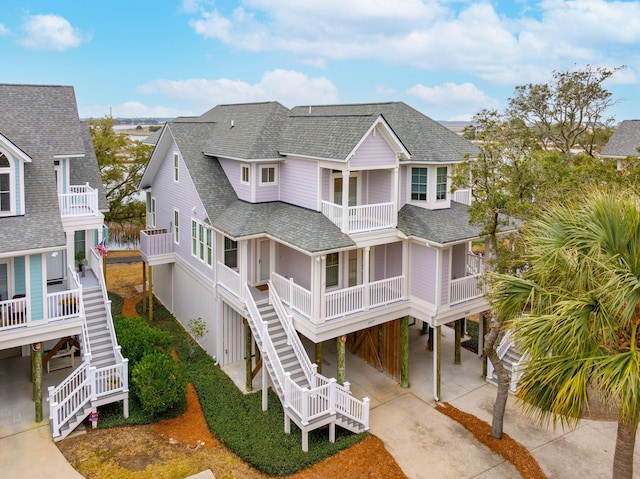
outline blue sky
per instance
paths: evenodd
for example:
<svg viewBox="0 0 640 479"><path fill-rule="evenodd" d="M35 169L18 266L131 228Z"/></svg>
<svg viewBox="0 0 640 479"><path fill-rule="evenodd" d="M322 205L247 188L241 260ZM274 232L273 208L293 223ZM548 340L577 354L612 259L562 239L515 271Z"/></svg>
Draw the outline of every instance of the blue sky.
<svg viewBox="0 0 640 479"><path fill-rule="evenodd" d="M460 0L101 0L23 0L3 3L0 9L0 82L74 85L81 117L102 117L111 113L116 117L198 115L217 104L276 100L288 107L304 104L352 103L402 100L436 120L467 120L483 108L504 109L516 85L550 81L552 70L569 70L590 65L608 67L627 66L604 85L619 102L608 112L618 121L640 117L640 1L566 0L476 2Z"/></svg>

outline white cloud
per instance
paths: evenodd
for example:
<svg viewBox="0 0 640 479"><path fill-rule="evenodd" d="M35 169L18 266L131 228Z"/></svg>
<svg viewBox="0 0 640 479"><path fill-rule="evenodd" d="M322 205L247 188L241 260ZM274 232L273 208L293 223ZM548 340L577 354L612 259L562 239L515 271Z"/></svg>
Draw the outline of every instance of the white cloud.
<svg viewBox="0 0 640 479"><path fill-rule="evenodd" d="M0 35L7 35L10 31L4 24L0 23Z"/></svg>
<svg viewBox="0 0 640 479"><path fill-rule="evenodd" d="M241 6L227 14L201 3L189 23L195 32L205 38L217 40L242 50L284 52L307 64L323 65L330 61L373 60L416 67L427 70L465 72L495 83L510 84L547 79L551 70L569 68L576 63L619 65L624 55L635 57L640 41L640 2L600 0L547 0L507 12L493 6L494 2L453 2L444 0L312 0L297 2L286 0L244 0Z"/></svg>
<svg viewBox="0 0 640 479"><path fill-rule="evenodd" d="M159 118L171 118L179 116L191 116L195 114L191 111L159 106L152 107L136 101L129 101L116 106L94 105L79 108L79 113L81 118L101 118L110 115L116 118L148 117Z"/></svg>
<svg viewBox="0 0 640 479"><path fill-rule="evenodd" d="M84 34L79 30L75 28L64 18L60 16L52 14L46 15L31 15L22 26L26 36L20 42L28 48L38 50L46 50L63 51L69 48L78 47L81 43L90 40L90 35Z"/></svg>
<svg viewBox="0 0 640 479"><path fill-rule="evenodd" d="M437 108L446 108L452 110L460 110L460 109L476 111L483 108L499 108L499 102L488 95L471 83L464 83L460 84L450 83L431 87L418 84L408 89L407 93L415 96L422 100L427 106Z"/></svg>
<svg viewBox="0 0 640 479"><path fill-rule="evenodd" d="M174 98L188 101L197 108L207 108L220 104L277 100L288 107L308 103L318 104L325 103L334 103L338 101L337 89L330 81L323 77L311 78L302 73L278 69L263 74L261 81L255 84L250 84L244 81L227 79L198 79L174 80L158 79L139 86L136 91L145 94L161 94Z"/></svg>

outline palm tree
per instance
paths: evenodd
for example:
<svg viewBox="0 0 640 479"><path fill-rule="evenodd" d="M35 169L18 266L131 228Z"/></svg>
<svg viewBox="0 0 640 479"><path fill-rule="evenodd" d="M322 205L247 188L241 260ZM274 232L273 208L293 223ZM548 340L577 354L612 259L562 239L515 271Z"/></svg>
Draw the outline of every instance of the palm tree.
<svg viewBox="0 0 640 479"><path fill-rule="evenodd" d="M633 454L640 409L640 236L640 198L628 192L593 190L578 199L552 205L522 231L529 266L519 277L494 274L492 300L498 314L510 318L508 323L522 346L530 355L517 392L525 412L542 423L573 425L582 417L616 419L618 426L612 478L617 479L631 479L633 475Z"/></svg>

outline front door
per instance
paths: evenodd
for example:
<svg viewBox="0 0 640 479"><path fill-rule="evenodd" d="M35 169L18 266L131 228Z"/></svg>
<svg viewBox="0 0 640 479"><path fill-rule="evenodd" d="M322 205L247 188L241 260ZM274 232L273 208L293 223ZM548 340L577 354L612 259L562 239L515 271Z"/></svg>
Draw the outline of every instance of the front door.
<svg viewBox="0 0 640 479"><path fill-rule="evenodd" d="M258 247L258 282L267 282L270 278L270 240L260 240Z"/></svg>

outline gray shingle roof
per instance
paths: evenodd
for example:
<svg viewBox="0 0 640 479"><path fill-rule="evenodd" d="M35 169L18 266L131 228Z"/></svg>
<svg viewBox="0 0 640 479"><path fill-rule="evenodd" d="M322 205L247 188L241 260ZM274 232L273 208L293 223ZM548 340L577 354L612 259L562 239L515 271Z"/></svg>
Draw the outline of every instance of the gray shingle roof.
<svg viewBox="0 0 640 479"><path fill-rule="evenodd" d="M319 106L299 106L291 109L291 117L329 117L342 116L351 117L353 122L360 121L360 117L367 115L374 117L382 115L394 132L411 154L411 161L451 163L462 161L467 154L473 157L477 156L478 150L476 146L430 118L402 102L391 102L389 103L355 104ZM331 138L324 138L329 144L335 140Z"/></svg>
<svg viewBox="0 0 640 479"><path fill-rule="evenodd" d="M85 153L81 127L73 88L67 86L9 85L0 83L0 132L30 157L33 161L25 164L25 216L0 218L0 253L52 247L65 247L66 241L59 211L53 160L54 155L67 156L80 155Z"/></svg>
<svg viewBox="0 0 640 479"><path fill-rule="evenodd" d="M206 144L204 152L213 156L249 159L267 159L280 157L277 146L279 142L285 120L289 110L276 101L266 103L258 103L231 105L219 105L200 116L201 121L215 122L217 126L215 133Z"/></svg>
<svg viewBox="0 0 640 479"><path fill-rule="evenodd" d="M413 205L406 204L398 213L398 229L408 236L423 238L442 245L480 237L482 232L482 225L469 223L470 217L467 206L451 201L451 207L438 210L430 210Z"/></svg>
<svg viewBox="0 0 640 479"><path fill-rule="evenodd" d="M624 120L619 124L614 133L601 152L599 156L606 157L625 158L629 156L640 156L640 152L636 149L640 146L640 120Z"/></svg>

